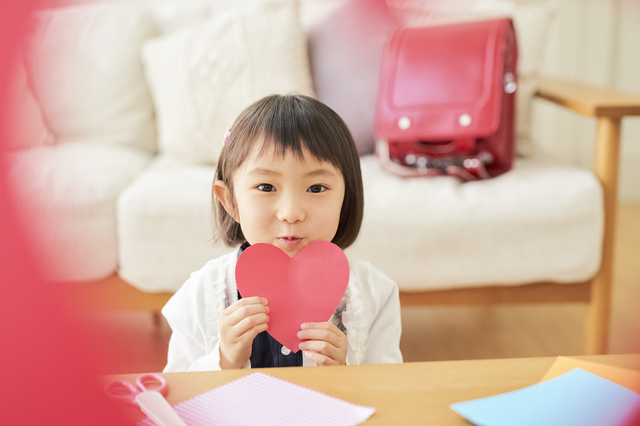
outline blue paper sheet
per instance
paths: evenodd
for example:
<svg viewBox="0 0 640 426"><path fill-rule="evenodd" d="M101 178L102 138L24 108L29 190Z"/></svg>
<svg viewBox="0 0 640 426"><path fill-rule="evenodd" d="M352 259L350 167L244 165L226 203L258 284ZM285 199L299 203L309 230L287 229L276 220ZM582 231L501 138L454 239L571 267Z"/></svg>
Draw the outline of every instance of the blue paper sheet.
<svg viewBox="0 0 640 426"><path fill-rule="evenodd" d="M640 407L640 394L581 369L577 368L569 372L548 381L515 391L490 397L452 404L451 408L473 423L479 426L574 426L599 426L604 425L613 426L624 425Z"/></svg>

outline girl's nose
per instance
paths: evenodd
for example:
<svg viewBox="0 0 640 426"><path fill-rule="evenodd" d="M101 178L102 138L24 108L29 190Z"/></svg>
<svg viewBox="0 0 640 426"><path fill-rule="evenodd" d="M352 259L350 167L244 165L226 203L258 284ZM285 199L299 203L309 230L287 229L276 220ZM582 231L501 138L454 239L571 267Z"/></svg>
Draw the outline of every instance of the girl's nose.
<svg viewBox="0 0 640 426"><path fill-rule="evenodd" d="M285 196L280 199L280 202L278 207L277 216L278 220L283 221L290 223L294 223L299 221L303 221L306 217L305 210L300 200L297 200L295 196Z"/></svg>

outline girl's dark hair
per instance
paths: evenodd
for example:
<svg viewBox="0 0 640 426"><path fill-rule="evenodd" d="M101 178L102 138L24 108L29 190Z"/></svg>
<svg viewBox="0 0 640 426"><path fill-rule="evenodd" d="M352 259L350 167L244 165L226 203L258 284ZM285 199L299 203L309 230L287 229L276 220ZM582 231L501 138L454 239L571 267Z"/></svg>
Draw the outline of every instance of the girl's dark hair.
<svg viewBox="0 0 640 426"><path fill-rule="evenodd" d="M220 155L214 179L224 182L231 194L231 199L235 200L233 189L233 175L252 152L255 142L263 141L259 156L269 149L275 149L276 155L283 157L288 151L302 159L304 147L318 160L329 162L342 173L345 185L345 193L341 210L338 228L332 242L343 249L351 245L356 239L362 223L364 204L363 188L359 158L353 139L343 120L331 109L319 101L304 95L292 94L268 96L247 107L234 122ZM213 209L218 230L216 240L222 239L227 246L234 247L246 241L239 224L227 213L222 204L213 194Z"/></svg>

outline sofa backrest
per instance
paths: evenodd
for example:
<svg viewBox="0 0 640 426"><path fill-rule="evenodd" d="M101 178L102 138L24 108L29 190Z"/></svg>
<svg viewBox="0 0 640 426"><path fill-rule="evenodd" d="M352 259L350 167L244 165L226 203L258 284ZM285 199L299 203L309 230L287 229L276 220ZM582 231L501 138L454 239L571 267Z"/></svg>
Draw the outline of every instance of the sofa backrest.
<svg viewBox="0 0 640 426"><path fill-rule="evenodd" d="M213 109L201 106L207 96L200 88L191 94L178 90L193 106L192 111L182 111L180 116L199 122L197 131L183 132L180 128L187 121L180 119L170 125L181 137L172 136L169 146L163 141L162 130L168 128L160 115L158 87L166 93L167 83L155 84L145 75L142 54L144 45L191 30L209 20L233 11L270 0L137 0L124 2L117 1L38 12L33 19L33 31L25 43L25 60L30 88L41 106L44 121L59 143L78 142L120 144L163 153L175 142L188 145L179 148L194 151L181 157L203 163L214 163L218 149L202 156L202 141L220 144L225 130L233 121L224 116L225 125L211 125L219 116L211 118ZM443 2L436 0L298 0L300 23L308 43L309 71L315 95L341 115L351 130L360 154L373 152L373 118L379 63L385 36L397 26L431 25L501 16L513 16L522 53L517 107L518 153L525 154L532 149L530 130L531 104L551 19L555 11L555 0L520 2L516 0L459 0ZM309 92L304 78L288 82L289 90ZM224 67L225 63L209 58L209 66ZM285 37L289 44L280 51L290 51L291 37ZM216 131L206 131L201 123L207 123ZM299 59L296 69L299 75L301 68ZM223 105L225 99L213 99ZM210 77L202 75L202 82Z"/></svg>
<svg viewBox="0 0 640 426"><path fill-rule="evenodd" d="M141 44L147 39L157 34L155 23L151 15L142 7L126 3L107 3L36 12L32 19L32 30L24 43L25 63L31 88L42 109L44 120L56 138L58 143L73 142L113 144L137 147L150 152L156 152L156 130L152 100L144 75L139 52Z"/></svg>

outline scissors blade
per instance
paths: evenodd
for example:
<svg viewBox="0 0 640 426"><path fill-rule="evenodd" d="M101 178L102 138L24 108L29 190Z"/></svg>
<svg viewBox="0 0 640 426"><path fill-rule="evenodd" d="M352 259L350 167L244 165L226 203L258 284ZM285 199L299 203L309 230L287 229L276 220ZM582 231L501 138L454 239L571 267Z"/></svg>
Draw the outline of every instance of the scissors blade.
<svg viewBox="0 0 640 426"><path fill-rule="evenodd" d="M156 423L157 426L187 426L185 422L181 419L173 408L159 392L155 391L145 391L136 395L136 399L143 413Z"/></svg>

